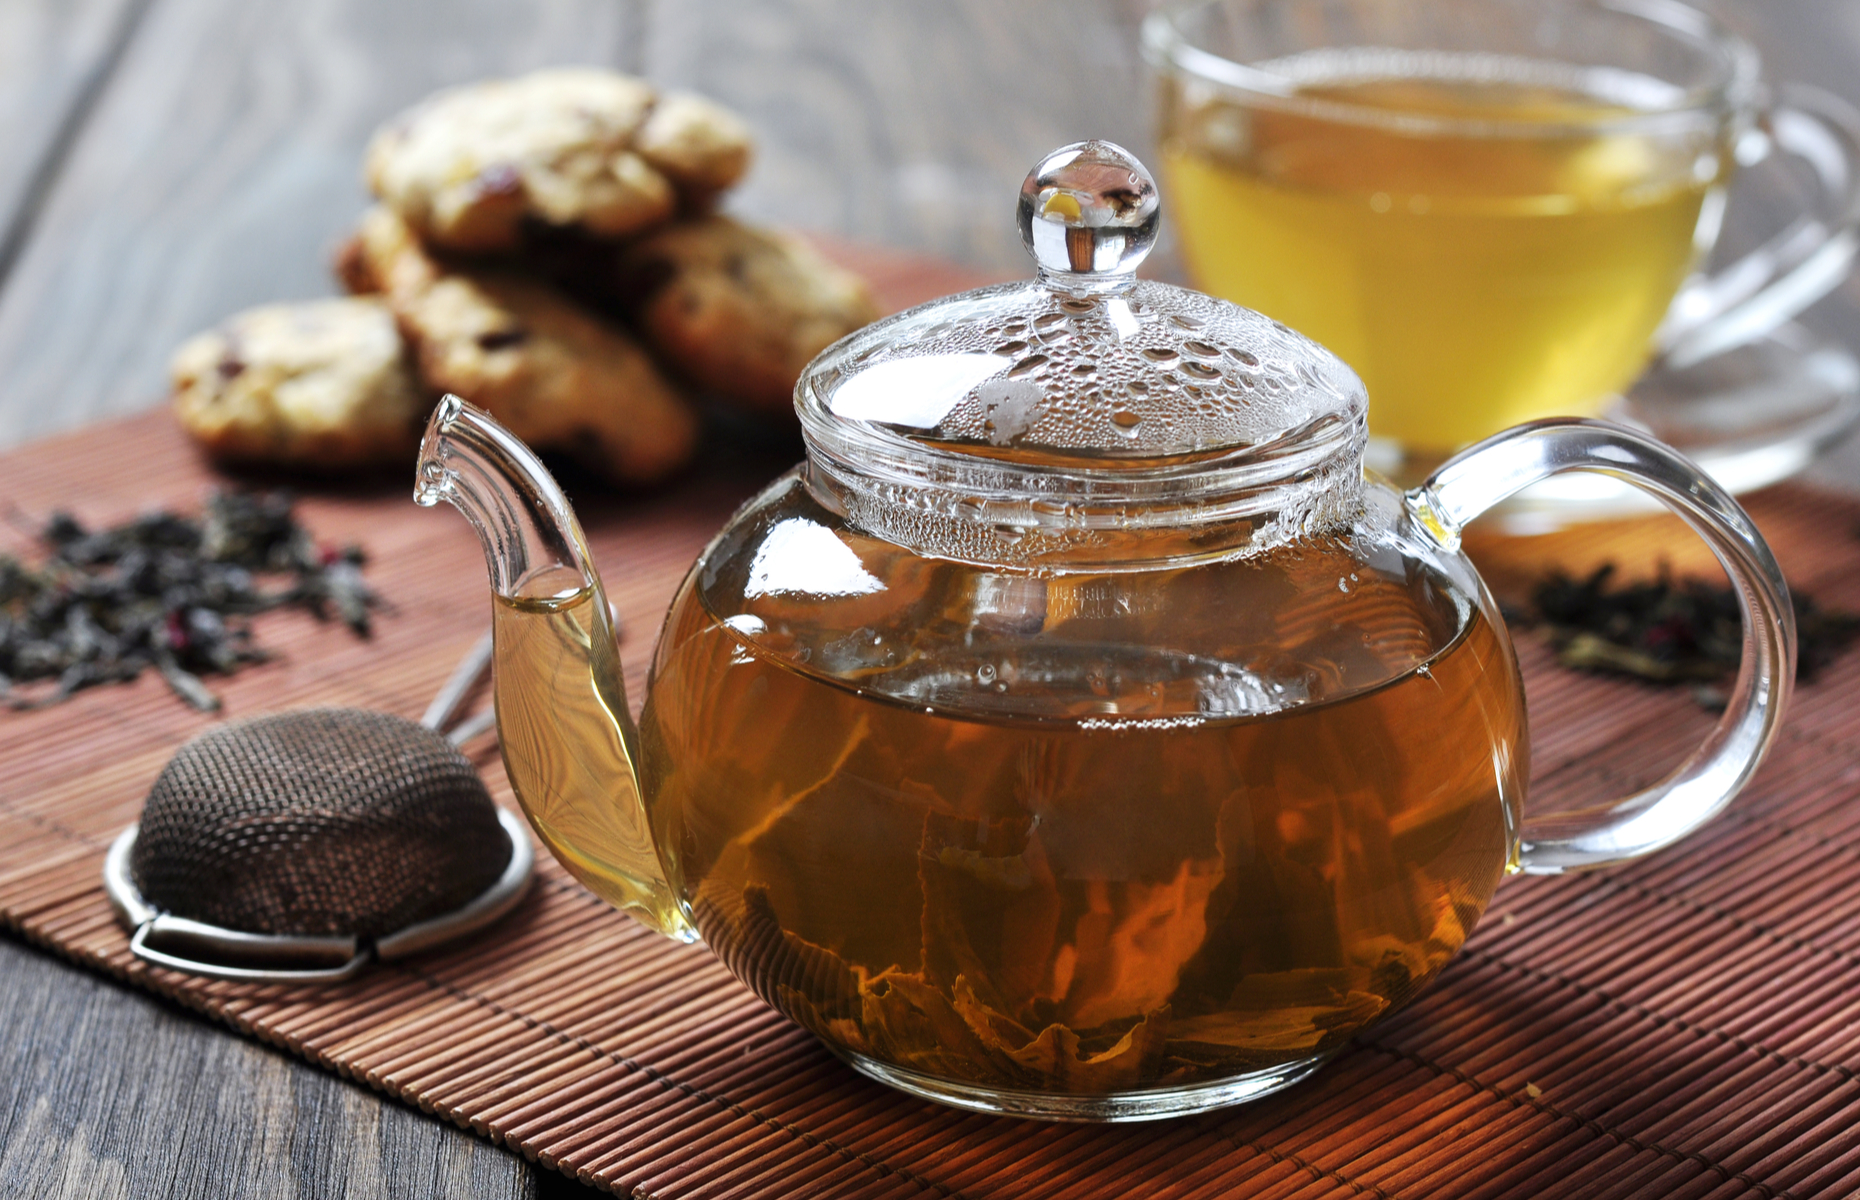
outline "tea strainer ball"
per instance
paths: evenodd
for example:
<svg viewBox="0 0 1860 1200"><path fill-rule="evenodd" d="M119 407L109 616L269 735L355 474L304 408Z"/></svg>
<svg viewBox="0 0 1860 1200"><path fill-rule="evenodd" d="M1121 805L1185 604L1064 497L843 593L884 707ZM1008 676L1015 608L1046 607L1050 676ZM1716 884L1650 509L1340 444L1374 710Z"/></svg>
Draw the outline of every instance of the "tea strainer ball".
<svg viewBox="0 0 1860 1200"><path fill-rule="evenodd" d="M139 958L165 967L238 980L335 981L355 975L374 958L393 959L437 945L493 923L520 900L532 875L533 851L521 821L497 809L473 766L447 737L431 728L384 712L323 707L259 717L215 727L183 745L154 782L139 822L116 840L106 861L105 884L120 915L135 930L130 947Z"/></svg>

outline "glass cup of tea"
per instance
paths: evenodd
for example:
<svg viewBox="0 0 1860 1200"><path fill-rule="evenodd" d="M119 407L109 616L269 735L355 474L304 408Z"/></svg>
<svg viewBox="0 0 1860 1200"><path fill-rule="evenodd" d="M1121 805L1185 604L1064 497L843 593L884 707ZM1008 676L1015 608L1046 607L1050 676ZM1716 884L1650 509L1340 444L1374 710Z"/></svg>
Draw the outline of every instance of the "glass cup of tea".
<svg viewBox="0 0 1860 1200"><path fill-rule="evenodd" d="M1367 383L1377 463L1421 468L1498 429L1543 416L1598 414L1655 358L1683 367L1770 332L1837 285L1851 266L1860 218L1860 115L1834 97L1801 87L1767 98L1754 50L1700 13L1670 0L1205 0L1155 11L1144 24L1145 53L1160 76L1161 156L1183 258L1196 287L1265 313L1337 352ZM1730 177L1779 148L1805 164L1817 192L1805 211L1763 247L1709 277L1694 272L1719 235Z"/></svg>

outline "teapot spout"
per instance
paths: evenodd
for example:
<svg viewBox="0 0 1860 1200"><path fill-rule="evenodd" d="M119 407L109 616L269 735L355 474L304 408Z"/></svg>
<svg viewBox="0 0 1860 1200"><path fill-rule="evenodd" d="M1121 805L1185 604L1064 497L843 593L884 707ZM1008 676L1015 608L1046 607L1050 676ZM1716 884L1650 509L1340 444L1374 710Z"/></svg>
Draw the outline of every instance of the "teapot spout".
<svg viewBox="0 0 1860 1200"><path fill-rule="evenodd" d="M495 699L501 751L516 796L537 835L570 873L603 898L655 930L687 942L697 938L655 845L637 768L639 738L626 698L611 611L572 509L555 481L530 449L482 411L447 395L429 419L421 448L414 498L423 507L446 501L460 510L477 530L485 551L493 596Z"/></svg>

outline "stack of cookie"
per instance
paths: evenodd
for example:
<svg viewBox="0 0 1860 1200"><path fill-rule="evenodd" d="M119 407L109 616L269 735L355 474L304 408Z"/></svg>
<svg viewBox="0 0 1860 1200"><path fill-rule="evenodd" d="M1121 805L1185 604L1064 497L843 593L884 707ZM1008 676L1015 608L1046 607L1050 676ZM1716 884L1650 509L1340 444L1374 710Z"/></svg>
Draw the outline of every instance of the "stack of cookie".
<svg viewBox="0 0 1860 1200"><path fill-rule="evenodd" d="M252 309L183 345L171 367L182 424L216 457L327 468L406 460L431 400L448 391L480 405L531 445L570 454L619 482L639 485L663 478L690 460L700 436L693 393L769 415L789 413L793 383L815 353L877 315L862 282L792 238L714 213L715 200L744 174L752 148L747 129L737 116L702 97L658 93L640 80L593 69L559 69L442 92L384 125L367 149L366 176L378 202L338 254L337 273L354 298Z"/></svg>

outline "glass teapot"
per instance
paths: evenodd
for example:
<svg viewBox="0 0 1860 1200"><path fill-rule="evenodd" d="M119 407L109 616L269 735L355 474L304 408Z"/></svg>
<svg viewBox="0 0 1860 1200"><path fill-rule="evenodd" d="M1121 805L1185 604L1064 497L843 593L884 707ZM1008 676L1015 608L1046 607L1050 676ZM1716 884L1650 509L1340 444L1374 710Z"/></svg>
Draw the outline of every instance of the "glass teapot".
<svg viewBox="0 0 1860 1200"><path fill-rule="evenodd" d="M1345 364L1298 333L1230 303L1133 276L1158 231L1158 192L1142 164L1112 144L1088 141L1048 155L1023 185L1018 218L1040 278L957 294L880 321L825 350L796 387L808 459L745 505L704 551L677 593L656 648L640 723L630 717L608 605L569 504L534 455L484 414L449 396L432 414L415 499L456 504L482 535L495 597L496 710L507 773L537 835L585 885L658 931L707 944L744 983L862 1072L917 1095L975 1109L1064 1119L1123 1120L1191 1113L1257 1096L1297 1081L1427 984L1461 946L1507 872L1557 872L1618 862L1673 843L1733 799L1769 746L1794 676L1793 610L1772 554L1736 502L1679 456L1634 431L1587 420L1538 421L1473 446L1407 494L1364 472L1366 393ZM1708 541L1737 584L1746 638L1736 689L1712 737L1668 779L1636 795L1549 817L1527 815L1528 737L1521 680L1501 617L1457 542L1463 524L1515 490L1566 470L1599 471L1650 490Z"/></svg>

